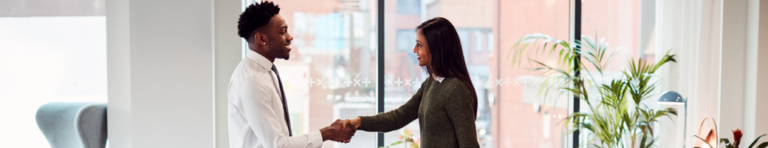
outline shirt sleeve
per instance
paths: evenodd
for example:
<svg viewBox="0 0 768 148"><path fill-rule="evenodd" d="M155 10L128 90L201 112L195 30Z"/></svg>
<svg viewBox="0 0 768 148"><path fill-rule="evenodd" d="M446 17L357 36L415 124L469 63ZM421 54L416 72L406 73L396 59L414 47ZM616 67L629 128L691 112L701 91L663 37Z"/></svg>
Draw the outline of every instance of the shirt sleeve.
<svg viewBox="0 0 768 148"><path fill-rule="evenodd" d="M388 112L378 114L374 116L361 116L361 124L357 129L367 131L388 132L390 131L399 129L405 126L413 121L418 118L418 113L419 107L421 103L423 92L425 88L426 83L433 81L431 78L429 78L423 82L422 85L409 101L404 104L396 109Z"/></svg>
<svg viewBox="0 0 768 148"><path fill-rule="evenodd" d="M450 101L447 101L445 105L445 109L451 122L453 123L459 146L459 147L464 148L479 148L479 144L477 140L477 135L475 122L476 118L475 116L477 103L471 93L463 83L459 83L454 86L452 90L448 96L455 96L453 97L448 97Z"/></svg>
<svg viewBox="0 0 768 148"><path fill-rule="evenodd" d="M269 95L270 91L270 82L258 82L258 79L251 78L249 80L245 81L237 91L239 98L239 109L243 115L248 124L263 147L276 148L320 148L323 142L321 133L318 131L310 132L309 134L292 137L286 134L287 132L283 130L280 120L285 120L282 118L277 116L272 105L273 101L279 99L271 98L275 95Z"/></svg>

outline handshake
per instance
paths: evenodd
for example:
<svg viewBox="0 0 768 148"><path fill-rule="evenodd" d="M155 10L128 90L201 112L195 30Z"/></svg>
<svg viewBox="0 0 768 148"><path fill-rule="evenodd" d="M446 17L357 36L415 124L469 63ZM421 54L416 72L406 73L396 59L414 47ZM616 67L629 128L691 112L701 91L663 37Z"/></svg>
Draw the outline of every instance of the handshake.
<svg viewBox="0 0 768 148"><path fill-rule="evenodd" d="M323 140L323 141L330 140L343 143L349 143L351 138L355 133L357 129L360 125L360 118L358 117L353 119L342 120L338 119L333 123L331 125L321 129L320 130Z"/></svg>

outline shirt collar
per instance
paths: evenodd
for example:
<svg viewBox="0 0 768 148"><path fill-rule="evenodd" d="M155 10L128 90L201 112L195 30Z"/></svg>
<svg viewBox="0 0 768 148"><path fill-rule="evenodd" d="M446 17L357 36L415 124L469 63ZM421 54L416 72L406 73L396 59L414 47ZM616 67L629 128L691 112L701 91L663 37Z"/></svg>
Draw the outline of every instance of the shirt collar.
<svg viewBox="0 0 768 148"><path fill-rule="evenodd" d="M434 78L436 79L434 80L436 80L440 83L446 78L438 76Z"/></svg>
<svg viewBox="0 0 768 148"><path fill-rule="evenodd" d="M256 62L259 65L266 69L271 70L273 63L271 62L260 54L257 53L249 49L248 49L246 53L246 57L251 60Z"/></svg>

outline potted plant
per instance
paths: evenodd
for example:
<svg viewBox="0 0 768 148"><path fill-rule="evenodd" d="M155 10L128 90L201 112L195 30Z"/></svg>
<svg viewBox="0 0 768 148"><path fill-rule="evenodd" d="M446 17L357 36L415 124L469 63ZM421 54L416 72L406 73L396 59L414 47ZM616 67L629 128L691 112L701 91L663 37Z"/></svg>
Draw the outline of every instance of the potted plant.
<svg viewBox="0 0 768 148"><path fill-rule="evenodd" d="M724 143L726 148L739 148L743 134L741 130L737 128L737 129L732 131L732 132L734 136L734 143L730 143L729 139L725 138L721 138L720 141L720 143ZM766 134L764 134L762 135L757 137L747 148L754 148L755 144L764 136L766 136ZM756 147L759 148L764 148L768 147L768 142L763 142ZM700 140L704 141L708 146L713 147L713 146L709 144L706 140L702 139L701 137L695 136L696 137Z"/></svg>
<svg viewBox="0 0 768 148"><path fill-rule="evenodd" d="M609 82L599 82L597 78L603 78L603 71L618 52L608 50L608 44L602 39L597 43L592 37L582 36L580 41L569 43L565 41L555 39L547 35L537 33L526 35L517 41L506 59L511 58L512 66L519 66L525 58L537 67L531 70L542 71L547 75L539 93L545 95L552 93L561 94L571 94L577 96L586 103L589 109L570 115L563 120L565 126L575 131L576 130L587 131L591 133L588 141L580 143L581 146L589 145L593 147L610 148L644 148L651 147L656 141L654 134L652 123L657 122L659 118L666 116L677 115L676 109L670 108L655 110L640 101L648 99L657 85L653 78L655 72L664 64L670 62L675 62L674 55L667 53L656 63L640 59L636 60L628 59L628 69L622 71L622 77L614 79ZM549 65L534 59L539 53L550 56L558 56L557 65ZM533 55L528 54L528 49L532 49ZM593 96L594 92L600 95Z"/></svg>

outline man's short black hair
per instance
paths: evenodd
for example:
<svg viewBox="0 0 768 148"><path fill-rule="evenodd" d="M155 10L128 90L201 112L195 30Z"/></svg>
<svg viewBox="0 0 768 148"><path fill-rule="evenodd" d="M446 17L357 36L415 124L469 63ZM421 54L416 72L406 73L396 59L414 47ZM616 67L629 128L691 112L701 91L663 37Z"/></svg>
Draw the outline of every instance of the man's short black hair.
<svg viewBox="0 0 768 148"><path fill-rule="evenodd" d="M263 2L253 4L247 7L243 13L240 16L238 23L238 32L239 36L249 41L255 31L260 28L268 24L272 17L278 14L280 10L280 7L276 5L272 2L266 1L261 1Z"/></svg>

